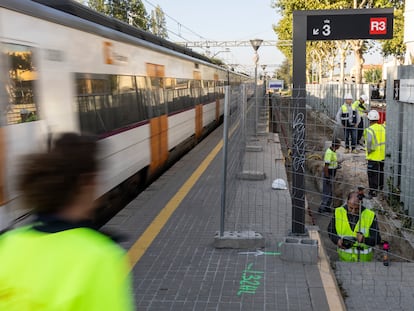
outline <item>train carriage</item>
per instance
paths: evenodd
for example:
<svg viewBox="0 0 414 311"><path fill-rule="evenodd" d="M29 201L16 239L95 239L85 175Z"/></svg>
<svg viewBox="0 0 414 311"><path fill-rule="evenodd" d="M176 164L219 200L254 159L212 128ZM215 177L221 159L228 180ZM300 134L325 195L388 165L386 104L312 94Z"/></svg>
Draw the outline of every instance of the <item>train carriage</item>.
<svg viewBox="0 0 414 311"><path fill-rule="evenodd" d="M219 123L223 112L224 85L241 83L247 80L247 76L235 73L210 63L209 59L190 50L95 12L73 1L23 0L5 0L0 3L0 93L2 113L0 136L0 155L1 159L0 180L0 216L6 211L15 211L19 204L14 182L19 157L27 153L47 148L54 136L62 132L70 131L97 134L103 144L102 160L103 168L102 182L98 196L103 195L132 177L143 184L148 181L189 146L194 144Z"/></svg>

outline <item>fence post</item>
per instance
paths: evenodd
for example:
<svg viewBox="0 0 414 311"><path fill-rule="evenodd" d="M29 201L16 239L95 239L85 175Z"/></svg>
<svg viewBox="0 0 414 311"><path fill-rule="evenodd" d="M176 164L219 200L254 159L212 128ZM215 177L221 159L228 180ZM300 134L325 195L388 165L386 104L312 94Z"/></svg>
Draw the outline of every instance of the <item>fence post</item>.
<svg viewBox="0 0 414 311"><path fill-rule="evenodd" d="M221 207L220 230L220 237L223 237L224 233L225 210L226 200L226 192L227 170L227 160L228 138L228 125L229 103L229 98L230 94L229 90L229 86L225 86L224 110L223 138L223 166L221 199Z"/></svg>

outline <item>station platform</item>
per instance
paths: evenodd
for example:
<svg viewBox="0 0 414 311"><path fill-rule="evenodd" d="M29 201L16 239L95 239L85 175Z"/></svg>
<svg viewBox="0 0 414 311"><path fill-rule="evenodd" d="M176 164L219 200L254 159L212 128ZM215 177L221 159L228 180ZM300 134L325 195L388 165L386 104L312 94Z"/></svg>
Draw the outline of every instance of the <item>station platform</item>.
<svg viewBox="0 0 414 311"><path fill-rule="evenodd" d="M131 261L135 300L137 310L224 310L228 311L235 310L345 310L345 306L332 271L321 245L317 228L309 227L309 238L319 242L317 262L309 263L284 260L281 253L283 237L288 236L292 220L289 190L272 190L271 185L275 169L270 167L264 167L267 178L259 183L259 187L265 187L271 197L280 196L290 204L267 204L273 200L263 200L261 208L268 217L257 217L255 226L273 231L266 234L265 248L255 249L242 249L214 248L214 238L220 227L220 212L222 164L222 128L218 128L171 168L105 225L104 229L120 231L128 237L121 245L127 249ZM259 137L256 143L264 147L262 153L266 156L275 156L275 149L280 150L280 142L270 136L274 133ZM274 161L278 172L286 173L283 161ZM267 219L276 213L280 216L277 222L267 223ZM247 183L240 193L251 191L251 186Z"/></svg>

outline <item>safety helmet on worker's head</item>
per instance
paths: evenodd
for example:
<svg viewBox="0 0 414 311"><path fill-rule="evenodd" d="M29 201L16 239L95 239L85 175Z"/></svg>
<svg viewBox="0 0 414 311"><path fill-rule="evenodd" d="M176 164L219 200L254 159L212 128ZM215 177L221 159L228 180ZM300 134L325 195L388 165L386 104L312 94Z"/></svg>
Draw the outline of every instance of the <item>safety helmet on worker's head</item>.
<svg viewBox="0 0 414 311"><path fill-rule="evenodd" d="M379 114L377 110L372 110L368 112L367 118L372 121L379 120L380 116L379 118Z"/></svg>
<svg viewBox="0 0 414 311"><path fill-rule="evenodd" d="M341 140L337 138L334 138L332 141L332 147L340 147L341 145Z"/></svg>
<svg viewBox="0 0 414 311"><path fill-rule="evenodd" d="M275 179L272 184L272 189L284 190L288 189L287 188L286 182L282 179L278 178L280 179Z"/></svg>
<svg viewBox="0 0 414 311"><path fill-rule="evenodd" d="M345 93L344 100L352 100L353 98L351 94L350 93L347 93L346 95Z"/></svg>
<svg viewBox="0 0 414 311"><path fill-rule="evenodd" d="M364 94L363 93L360 97L360 99L362 99L365 103L368 99L368 96Z"/></svg>

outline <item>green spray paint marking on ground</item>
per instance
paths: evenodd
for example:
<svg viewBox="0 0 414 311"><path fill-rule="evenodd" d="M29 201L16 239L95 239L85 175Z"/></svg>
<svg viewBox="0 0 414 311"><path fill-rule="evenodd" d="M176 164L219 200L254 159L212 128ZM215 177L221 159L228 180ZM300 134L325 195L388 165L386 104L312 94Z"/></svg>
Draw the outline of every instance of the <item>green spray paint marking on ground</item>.
<svg viewBox="0 0 414 311"><path fill-rule="evenodd" d="M243 294L255 294L255 293L257 289L260 285L260 281L259 281L263 276L264 272L262 271L251 270L253 263L251 263L247 265L247 269L243 270L242 278L241 278L239 290L238 289L237 295L240 296Z"/></svg>
<svg viewBox="0 0 414 311"><path fill-rule="evenodd" d="M279 252L266 252L259 250L257 250L253 252L240 252L237 254L252 255L256 256L267 255L271 255L275 256L280 255L282 254Z"/></svg>

